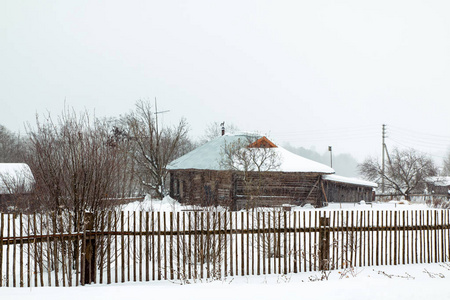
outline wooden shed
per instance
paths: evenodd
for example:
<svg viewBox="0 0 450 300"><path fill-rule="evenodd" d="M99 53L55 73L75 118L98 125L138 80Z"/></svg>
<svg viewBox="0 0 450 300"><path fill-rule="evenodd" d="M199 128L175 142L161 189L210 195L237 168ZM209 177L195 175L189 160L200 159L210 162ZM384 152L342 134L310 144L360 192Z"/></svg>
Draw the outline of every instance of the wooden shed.
<svg viewBox="0 0 450 300"><path fill-rule="evenodd" d="M345 177L333 174L323 176L323 183L328 202L335 202L339 203L348 202L359 202L363 200L367 202L372 202L374 195L374 190L378 185L375 183L358 179Z"/></svg>
<svg viewBox="0 0 450 300"><path fill-rule="evenodd" d="M323 175L335 173L333 169L325 165L315 162L292 153L281 147L277 146L267 138L260 135L238 134L220 136L172 162L168 167L170 175L170 196L183 203L205 206L214 205L221 205L235 209L250 208L258 206L279 206L285 204L300 205L309 203L315 206L321 206L325 198L322 180ZM264 171L259 170L245 171L241 169L227 166L223 163L226 145L240 144L244 145L240 151L251 151L256 148L270 148L280 161L275 168Z"/></svg>

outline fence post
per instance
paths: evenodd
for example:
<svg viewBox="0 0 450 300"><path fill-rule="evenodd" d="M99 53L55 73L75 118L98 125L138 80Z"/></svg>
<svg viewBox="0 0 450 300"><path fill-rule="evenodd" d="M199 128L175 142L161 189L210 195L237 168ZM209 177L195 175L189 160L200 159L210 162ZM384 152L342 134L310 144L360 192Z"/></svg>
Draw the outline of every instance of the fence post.
<svg viewBox="0 0 450 300"><path fill-rule="evenodd" d="M329 218L320 216L319 221L319 227L320 225L319 234L319 270L328 270L329 268L329 260L330 238L330 233L329 228L330 224L330 220Z"/></svg>
<svg viewBox="0 0 450 300"><path fill-rule="evenodd" d="M85 238L85 254L84 259L85 261L84 266L84 270L81 271L84 272L83 280L84 278L84 284L90 284L95 281L96 277L96 259L95 255L96 251L96 247L95 236L90 234L91 233L87 231L92 231L94 228L94 217L93 213L85 213Z"/></svg>

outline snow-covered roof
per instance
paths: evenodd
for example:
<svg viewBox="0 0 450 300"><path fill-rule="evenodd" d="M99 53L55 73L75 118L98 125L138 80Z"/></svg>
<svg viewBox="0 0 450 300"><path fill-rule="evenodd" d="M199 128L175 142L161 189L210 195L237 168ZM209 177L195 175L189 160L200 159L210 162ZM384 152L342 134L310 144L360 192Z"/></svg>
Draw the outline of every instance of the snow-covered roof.
<svg viewBox="0 0 450 300"><path fill-rule="evenodd" d="M429 177L426 177L425 180L426 182L434 184L436 186L450 186L450 176L433 176Z"/></svg>
<svg viewBox="0 0 450 300"><path fill-rule="evenodd" d="M376 183L359 179L353 178L349 178L333 174L331 175L327 175L323 176L323 179L331 181L339 182L348 184L364 186L375 188L378 186Z"/></svg>
<svg viewBox="0 0 450 300"><path fill-rule="evenodd" d="M29 191L34 183L34 179L30 169L28 165L23 163L0 163L0 194L9 194L15 192L19 187L22 192Z"/></svg>
<svg viewBox="0 0 450 300"><path fill-rule="evenodd" d="M186 169L213 170L225 170L221 163L223 160L223 153L225 145L229 145L234 143L245 142L249 138L256 140L263 136L241 133L236 134L227 134L214 139L179 158L171 162L167 167L169 170ZM274 171L287 172L305 172L314 173L333 174L335 170L325 165L305 158L295 154L281 147L277 146L276 148L270 148L277 154L280 159L280 166Z"/></svg>

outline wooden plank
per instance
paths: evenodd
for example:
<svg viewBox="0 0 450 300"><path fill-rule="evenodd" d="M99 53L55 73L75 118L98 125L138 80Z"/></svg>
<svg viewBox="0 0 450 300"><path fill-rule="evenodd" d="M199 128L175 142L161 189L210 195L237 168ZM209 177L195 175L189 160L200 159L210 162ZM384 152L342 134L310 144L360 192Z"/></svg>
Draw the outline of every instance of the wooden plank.
<svg viewBox="0 0 450 300"><path fill-rule="evenodd" d="M150 277L149 262L150 258L149 239L149 213L147 210L145 213L145 281L150 281Z"/></svg>
<svg viewBox="0 0 450 300"><path fill-rule="evenodd" d="M107 254L107 284L111 284L112 280L111 282L111 234L108 233L107 238L107 250L106 248ZM112 212L110 211L108 211L107 222L108 232L112 231L111 230L112 224ZM77 273L78 275L78 270Z"/></svg>
<svg viewBox="0 0 450 300"><path fill-rule="evenodd" d="M20 287L24 287L24 273L23 254L24 250L23 243L23 216L21 212L19 215L19 234L20 244L19 267L19 285Z"/></svg>
<svg viewBox="0 0 450 300"><path fill-rule="evenodd" d="M210 224L211 212L207 211L207 212L203 214L206 214L206 225L205 243L205 248L206 268L206 277L209 278L210 278L210 265L211 255L210 255L212 251L211 249L209 232L210 230Z"/></svg>
<svg viewBox="0 0 450 300"><path fill-rule="evenodd" d="M420 231L419 230L420 238L420 263L423 263L425 258L424 259L425 251L425 243L424 245L425 239L424 232L422 228L423 223L425 220L425 213L424 211L420 211L419 213Z"/></svg>
<svg viewBox="0 0 450 300"><path fill-rule="evenodd" d="M169 255L170 279L173 280L174 278L174 274L173 255L173 241L174 243L173 234L173 212L169 212L170 231L171 232L169 242Z"/></svg>
<svg viewBox="0 0 450 300"><path fill-rule="evenodd" d="M3 285L3 241L4 223L4 214L2 213L0 213L0 287L4 286Z"/></svg>
<svg viewBox="0 0 450 300"><path fill-rule="evenodd" d="M180 280L180 274L181 270L180 266L181 252L180 254L181 249L180 238L180 212L176 212L176 216L177 224L176 228L177 228L176 232L177 236L176 235L177 239L176 244L177 245L176 250L177 248L177 255L176 253L177 259L177 279ZM183 259L183 263L184 265L184 261Z"/></svg>
<svg viewBox="0 0 450 300"><path fill-rule="evenodd" d="M297 221L297 215L298 213L294 211L293 216L293 226L294 232L293 247L294 263L293 267L293 271L294 273L298 273L298 265L299 259L297 251L297 233L296 229Z"/></svg>
<svg viewBox="0 0 450 300"><path fill-rule="evenodd" d="M47 234L47 263L48 285L49 286L51 286L51 269L52 271L51 265L51 261L52 261L51 257L50 240L48 236ZM48 235L50 227L48 220L49 218L47 215L46 222L46 230Z"/></svg>
<svg viewBox="0 0 450 300"><path fill-rule="evenodd" d="M38 262L39 258L38 253L37 239L35 239L34 242L34 286L37 287L38 285ZM37 236L37 228L36 213L33 213L33 230L34 236ZM0 253L2 248L1 241L1 236L0 238ZM0 274L2 274L1 269L1 257L0 260ZM2 228L0 232L0 235L3 231L3 228ZM1 278L0 280L0 287L1 285ZM69 266L71 266L70 262L69 261ZM69 260L70 258L70 253L69 255ZM68 273L70 274L69 277L72 273ZM70 219L69 222L70 224ZM2 226L3 227L3 223Z"/></svg>
<svg viewBox="0 0 450 300"><path fill-rule="evenodd" d="M244 276L245 274L244 260L245 256L244 249L244 235L243 233L239 234L241 235L241 275ZM244 228L244 212L241 212L240 216L241 220L241 232Z"/></svg>
<svg viewBox="0 0 450 300"><path fill-rule="evenodd" d="M143 235L142 231L144 227L144 231L145 230L145 226L143 223L143 213L141 210L139 213L139 281L143 282L143 262L142 264L143 256L143 243L142 241Z"/></svg>
<svg viewBox="0 0 450 300"><path fill-rule="evenodd" d="M186 251L187 252L186 248L187 249L190 249L190 240L188 243L188 247L186 247L186 237L187 236L183 235L182 240L182 252L183 256L182 265L182 272L183 279L189 278L189 274L186 273L186 265L189 264L190 266L190 256L188 259ZM183 210L182 215L182 224L183 230L185 233L186 229L186 214ZM190 233L189 236L190 238Z"/></svg>
<svg viewBox="0 0 450 300"><path fill-rule="evenodd" d="M392 257L393 259L392 250L393 247L392 242L392 230L391 230L389 232L389 265L392 265ZM389 211L389 227L392 229L393 228L393 224L392 211Z"/></svg>
<svg viewBox="0 0 450 300"><path fill-rule="evenodd" d="M239 263L238 258L239 260L238 241L238 212L236 212L234 213L235 219L235 255L236 253L235 260L235 275L238 275L239 271Z"/></svg>
<svg viewBox="0 0 450 300"><path fill-rule="evenodd" d="M44 286L44 275L43 277L44 270L43 255L43 245L42 241L43 241L41 238L40 257L40 276L41 286ZM41 214L40 219L40 228L41 236L42 236L44 232L43 229L43 217ZM76 282L77 286L79 282L78 279L78 273L79 267L77 262L77 284ZM48 240L46 245L49 245ZM47 261L49 261L48 259Z"/></svg>
<svg viewBox="0 0 450 300"><path fill-rule="evenodd" d="M53 241L54 243L53 244L54 250L53 248L54 270L54 282L56 287L59 287L59 277L58 272L59 272L58 249L58 244L57 239L54 239ZM56 213L54 213L52 214L53 234L57 234L57 217Z"/></svg>
<svg viewBox="0 0 450 300"><path fill-rule="evenodd" d="M445 262L446 257L445 254L445 241L444 228L442 228L440 232L441 232L441 262ZM444 212L443 210L439 211L441 212L440 224L443 225L444 225L445 217Z"/></svg>
<svg viewBox="0 0 450 300"><path fill-rule="evenodd" d="M366 211L362 211L362 216L361 225L363 228L361 229L362 231L362 241L361 245L362 249L362 265L365 266L366 262L366 231L363 229L366 225Z"/></svg>
<svg viewBox="0 0 450 300"><path fill-rule="evenodd" d="M167 238L165 234L163 237L163 248L164 256L163 254L164 260L163 270L164 272L164 279L167 280L168 278L167 273L168 269L167 264ZM165 233L166 231L167 222L166 217L167 213L165 212L163 212L163 229Z"/></svg>
<svg viewBox="0 0 450 300"><path fill-rule="evenodd" d="M432 258L431 255L431 243L430 236L431 234L429 226L430 224L431 219L430 216L430 212L428 209L426 212L426 224L427 228L426 232L427 240L426 238L427 248L426 246L427 252L427 262L430 263L431 263Z"/></svg>
<svg viewBox="0 0 450 300"><path fill-rule="evenodd" d="M265 275L266 273L266 262L268 258L267 259L266 253L266 249L268 241L267 236L269 234L265 233L266 223L265 219L266 213L265 211L262 211L262 222L261 226L264 232L264 233L261 233L261 242L262 244L260 250L262 247L262 274Z"/></svg>
<svg viewBox="0 0 450 300"><path fill-rule="evenodd" d="M124 211L121 211L120 214L120 226L122 233L120 236L121 258L121 281L122 283L125 282L125 246L124 235L123 233L125 229L124 228Z"/></svg>
<svg viewBox="0 0 450 300"><path fill-rule="evenodd" d="M192 271L191 267L192 263L192 248L191 234L189 234L188 237L188 275L188 279L191 279L192 277ZM192 214L190 211L188 214L188 231L191 232L191 231L192 217L191 219ZM194 238L195 240L195 235ZM195 249L194 250L195 252ZM195 257L195 254L194 255Z"/></svg>
<svg viewBox="0 0 450 300"><path fill-rule="evenodd" d="M271 234L270 230L271 226L271 211L267 212L268 228L269 230L266 236L267 236L267 252L268 270L268 274L271 274L271 259L272 255L271 244ZM265 245L264 248L266 247Z"/></svg>
<svg viewBox="0 0 450 300"><path fill-rule="evenodd" d="M261 230L260 232L261 224L260 213L258 210L257 215L257 229L258 231L256 240L257 248L257 264L256 268L257 270L256 274L259 275L261 274L261 249Z"/></svg>
<svg viewBox="0 0 450 300"><path fill-rule="evenodd" d="M158 267L157 271L158 275L157 277L158 281L161 280L161 246L160 248L161 242L161 234L160 236L161 230L161 216L159 210L157 213L157 223L158 227L157 240L157 247L156 245L157 253L157 257Z"/></svg>
<svg viewBox="0 0 450 300"><path fill-rule="evenodd" d="M195 278L198 278L198 265L197 267L199 248L199 243L198 241L199 239L197 231L198 227L198 212L196 211L193 213L194 217L194 227L193 229L195 230L194 237L194 245L193 249L194 251L193 255L194 259L194 268L192 276Z"/></svg>
<svg viewBox="0 0 450 300"><path fill-rule="evenodd" d="M363 211L360 211L358 217L358 211L356 214L358 218L357 222L357 226L360 228L357 231L357 233L359 237L359 239L356 240L356 245L358 244L358 240L359 240L359 247L358 245L359 253L359 266L361 267L363 264L364 250L363 252L364 246L363 248L364 239L364 235L363 231L364 223L363 225L364 220L364 216ZM355 264L356 266L356 261Z"/></svg>
<svg viewBox="0 0 450 300"><path fill-rule="evenodd" d="M304 262L303 264L304 268L304 272L308 271L307 270L307 244L306 239L307 235L305 231L304 230L303 235L303 255L302 253ZM303 211L303 229L306 230L307 226L306 225L306 211Z"/></svg>
<svg viewBox="0 0 450 300"><path fill-rule="evenodd" d="M367 256L368 258L367 265L370 266L374 264L371 261L373 257L372 254L371 250L373 245L373 242L371 242L372 238L372 232L374 231L370 230L367 233L367 246L368 244L367 251ZM371 211L367 211L367 227L370 229L371 225L371 222L373 222L373 220L371 217Z"/></svg>
<svg viewBox="0 0 450 300"><path fill-rule="evenodd" d="M403 228L402 232L403 234L402 238L403 240L402 259L402 263L405 264L406 264L406 256L408 253L409 248L408 247L408 241L407 237L408 233L406 230L406 218L405 211L403 211L402 214Z"/></svg>
<svg viewBox="0 0 450 300"><path fill-rule="evenodd" d="M356 265L356 248L357 240L354 236L358 233L355 230L356 223L355 225L354 222L354 211L351 211L350 218L350 232L348 233L350 236L350 242L348 245L348 246L350 250L350 266L353 267Z"/></svg>
<svg viewBox="0 0 450 300"><path fill-rule="evenodd" d="M205 258L204 239L204 214L206 213L202 212L200 214L199 212L200 222L200 228L201 232L199 236L199 242L200 248L199 246L200 252L200 259L199 257L200 263L200 278L204 279L204 266Z"/></svg>
<svg viewBox="0 0 450 300"><path fill-rule="evenodd" d="M288 273L287 262L287 249L288 245L287 240L287 232L286 230L288 225L287 222L287 212L285 211L283 211L283 216L284 222L283 226L284 230L283 234L284 244L283 250L284 248L283 255L283 273L286 274Z"/></svg>
<svg viewBox="0 0 450 300"><path fill-rule="evenodd" d="M64 234L64 230L63 216L62 212L59 216L60 224L60 231L61 240L60 238L61 248L61 256L62 270L61 268L63 287L67 286L66 285L66 265L65 261L66 261L65 257L66 251L65 247Z"/></svg>
<svg viewBox="0 0 450 300"><path fill-rule="evenodd" d="M439 255L438 238L438 231L436 228L434 231L434 261L436 264L439 260L438 259ZM434 212L434 220L432 224L435 225L437 225L438 219L438 212L436 209Z"/></svg>
<svg viewBox="0 0 450 300"><path fill-rule="evenodd" d="M118 242L118 236L116 233L114 236L114 263L115 267L114 269L115 279L115 283L118 283ZM117 233L118 225L118 221L117 212L115 211L113 212L114 218L114 229Z"/></svg>
<svg viewBox="0 0 450 300"><path fill-rule="evenodd" d="M13 215L12 221L12 225L13 243L13 254L12 269L13 283L13 287L17 287L16 276L16 261L17 263L16 255L17 249L16 244L17 246L16 235L16 227L15 218Z"/></svg>
<svg viewBox="0 0 450 300"><path fill-rule="evenodd" d="M370 254L371 260L371 265L374 265L374 251L376 251L375 249L377 246L378 245L374 243L374 223L375 222L374 217L374 210L370 211L371 217L370 229L371 241L371 248L370 246L371 252L371 256Z"/></svg>
<svg viewBox="0 0 450 300"><path fill-rule="evenodd" d="M317 266L318 262L318 243L317 234L316 230L314 230L314 235L313 233L314 241L313 247L314 251L314 257L313 255L314 261L314 271L316 271L318 270ZM316 209L314 212L314 229L316 229L318 228L318 212Z"/></svg>
<svg viewBox="0 0 450 300"><path fill-rule="evenodd" d="M385 240L384 247L384 263L382 264L387 265L388 263L388 232L382 232L383 236L384 234L384 242ZM384 223L382 223L386 225L387 228L388 220L388 213L386 210L384 216L385 214Z"/></svg>
<svg viewBox="0 0 450 300"><path fill-rule="evenodd" d="M100 242L99 255L100 253L99 266L100 273L99 276L99 283L102 284L103 282L104 258L105 260L104 241L105 237L103 236L101 236L99 240ZM99 230L105 231L105 222L104 218L105 212L103 211L101 211L98 218L99 218ZM70 267L70 262L69 265Z"/></svg>
<svg viewBox="0 0 450 300"><path fill-rule="evenodd" d="M155 275L156 267L156 263L155 244L155 222L156 224L155 217L155 213L153 210L151 213L151 249L152 269L152 280L154 281L156 277Z"/></svg>
<svg viewBox="0 0 450 300"><path fill-rule="evenodd" d="M132 236L128 235L127 242L127 277L128 281L131 281L130 277L131 273L130 256L130 248L131 240L130 242L131 237ZM128 210L127 215L127 230L131 230L130 225L130 213Z"/></svg>
<svg viewBox="0 0 450 300"><path fill-rule="evenodd" d="M376 254L375 265L377 266L381 265L379 264L380 250L379 244L380 242L379 235L379 231L378 229L380 225L379 220L380 215L378 209L376 212L376 237L375 235L376 241L374 244L375 244L375 248L374 250Z"/></svg>
<svg viewBox="0 0 450 300"><path fill-rule="evenodd" d="M227 249L228 251L227 243L228 241L226 232L228 228L227 215L231 214L228 212L224 212L224 233L223 237L224 241L223 240L224 246L223 244L224 254L224 276L227 276L228 272L228 260Z"/></svg>
<svg viewBox="0 0 450 300"><path fill-rule="evenodd" d="M418 242L419 238L418 233L418 212L416 209L414 212L414 222L413 222L415 238L414 239L414 252L415 262L416 264L419 263L418 248Z"/></svg>
<svg viewBox="0 0 450 300"><path fill-rule="evenodd" d="M250 256L249 245L249 232L247 235L247 257L251 256L251 275L253 275L255 274L254 255L254 235L252 232L251 237L251 254ZM247 211L247 229L248 229L250 225L249 211ZM250 228L254 228L253 224L254 222L253 218L254 216L252 211L252 227ZM249 276L249 268L247 264L247 273Z"/></svg>
<svg viewBox="0 0 450 300"><path fill-rule="evenodd" d="M9 269L10 251L10 247L9 243L7 243L6 250L6 275L5 282L6 280L6 285L8 288L10 283L9 276L10 271ZM7 236L8 238L11 236L10 233L11 232L10 229L11 228L10 223L10 214L7 214Z"/></svg>
<svg viewBox="0 0 450 300"><path fill-rule="evenodd" d="M72 283L73 277L72 279L73 261L73 253L72 249L73 245L73 241L68 241L67 246L68 244L68 283L69 287L72 287L73 285L73 281ZM74 233L72 231L72 218L71 214L68 214L68 233L70 234ZM36 224L35 220L34 218L34 223ZM35 282L35 283L37 287L37 282ZM37 269L36 266L35 264L35 269ZM102 262L103 264L103 260L102 258ZM34 216L35 218L35 213ZM103 273L102 271L101 274Z"/></svg>
<svg viewBox="0 0 450 300"><path fill-rule="evenodd" d="M213 261L213 269L215 276L215 278L222 278L221 266L222 258L221 254L222 252L222 244L221 237L222 239L222 234L221 227L222 229L221 222L221 214L222 213L218 212L214 219L214 224L216 224L215 227L217 227L218 232L218 236L217 243L218 244L216 253L215 257ZM213 245L215 245L215 235L213 235L214 241L213 240ZM216 214L215 211L214 214Z"/></svg>
<svg viewBox="0 0 450 300"><path fill-rule="evenodd" d="M133 211L133 233L134 231L133 240L133 281L136 282L137 280L137 268L138 264L137 259L137 253L136 249L137 245L136 240L136 211Z"/></svg>

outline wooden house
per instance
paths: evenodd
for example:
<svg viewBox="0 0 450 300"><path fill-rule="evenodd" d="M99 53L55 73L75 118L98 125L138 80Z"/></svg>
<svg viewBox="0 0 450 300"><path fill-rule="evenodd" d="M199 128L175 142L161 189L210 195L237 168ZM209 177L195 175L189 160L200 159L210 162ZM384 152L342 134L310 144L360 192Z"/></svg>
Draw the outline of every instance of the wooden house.
<svg viewBox="0 0 450 300"><path fill-rule="evenodd" d="M370 182L334 175L334 170L327 166L292 153L285 149L276 145L264 136L244 134L232 134L219 137L205 144L172 162L168 167L170 178L170 196L182 203L204 206L215 206L219 205L238 210L244 208L263 206L300 205L309 204L319 208L326 202L358 202L362 200L372 201L372 192L376 184ZM260 149L270 150L278 158L278 164L272 168L262 170L255 168L245 171L244 162L237 162L233 165L222 163L227 155L226 150L228 145L241 145L239 150L245 153Z"/></svg>
<svg viewBox="0 0 450 300"><path fill-rule="evenodd" d="M333 169L329 167L294 154L281 147L277 146L266 137L246 134L234 134L232 135L224 135L209 142L172 162L168 167L170 175L170 196L180 202L205 206L214 205L221 205L236 209L246 208L258 206L278 206L284 204L299 205L309 203L315 206L321 206L324 199L322 185L322 175L335 173ZM238 167L228 167L223 162L227 145L243 145L239 151L253 151L257 149L268 149L275 154L279 161L274 168L262 171L254 168L249 171Z"/></svg>
<svg viewBox="0 0 450 300"><path fill-rule="evenodd" d="M0 211L11 211L20 210L24 211L30 209L30 201L32 201L32 191L34 182L34 178L28 165L23 163L0 163Z"/></svg>

